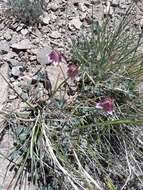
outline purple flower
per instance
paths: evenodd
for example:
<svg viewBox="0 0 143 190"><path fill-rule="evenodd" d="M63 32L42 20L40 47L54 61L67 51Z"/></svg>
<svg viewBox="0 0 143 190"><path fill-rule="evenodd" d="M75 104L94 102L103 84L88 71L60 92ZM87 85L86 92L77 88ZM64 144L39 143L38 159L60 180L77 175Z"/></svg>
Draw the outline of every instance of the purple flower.
<svg viewBox="0 0 143 190"><path fill-rule="evenodd" d="M108 97L105 98L101 100L96 104L96 108L102 109L106 112L111 115L113 114L113 106L114 102L112 98Z"/></svg>
<svg viewBox="0 0 143 190"><path fill-rule="evenodd" d="M74 79L75 79L75 78L78 74L79 73L78 66L74 64L69 64L68 67L67 74L69 78Z"/></svg>
<svg viewBox="0 0 143 190"><path fill-rule="evenodd" d="M49 55L49 63L52 63L53 65L57 65L61 62L63 57L61 52L60 52L57 50L53 50Z"/></svg>

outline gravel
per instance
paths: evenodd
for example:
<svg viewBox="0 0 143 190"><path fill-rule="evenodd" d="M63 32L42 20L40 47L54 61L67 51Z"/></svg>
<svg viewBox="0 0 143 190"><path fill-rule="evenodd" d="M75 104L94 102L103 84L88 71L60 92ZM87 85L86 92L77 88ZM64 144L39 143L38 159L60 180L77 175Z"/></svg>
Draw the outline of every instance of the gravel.
<svg viewBox="0 0 143 190"><path fill-rule="evenodd" d="M28 26L25 24L20 23L14 18L10 19L2 14L3 7L5 7L4 3L0 1L0 56L2 55L3 61L7 61L11 69L11 75L9 75L10 79L15 82L20 83L16 78L20 78L22 73L25 77L29 78L36 73L39 68L47 66L47 70L49 74L50 79L54 85L55 83L55 77L58 76L59 68L57 69L53 66L49 67L49 58L48 56L52 49L57 49L66 54L66 56L70 55L69 43L71 43L73 39L75 39L81 35L85 30L85 34L88 34L93 18L101 23L103 16L110 16L110 20L117 19L117 23L121 16L121 15L125 14L125 9L130 6L131 0L111 0L113 1L105 0L102 1L98 0L72 0L68 1L64 0L55 0L55 3L47 1L47 7L45 7L43 16L41 16L41 23L36 26ZM137 28L141 28L143 21L143 5L141 0L137 2L137 6L136 6L132 21L134 22ZM27 70L23 72L21 71L23 63L27 68ZM8 94L11 99L15 98L15 96L12 92ZM16 107L16 104L10 102L11 107ZM66 65L62 65L64 71L66 72ZM4 173L5 169L1 168L0 173ZM19 92L22 93L21 87L18 87ZM142 87L140 87L141 93L142 95ZM10 150L6 148L7 153ZM0 161L0 167L2 164ZM7 142L9 142L8 137Z"/></svg>

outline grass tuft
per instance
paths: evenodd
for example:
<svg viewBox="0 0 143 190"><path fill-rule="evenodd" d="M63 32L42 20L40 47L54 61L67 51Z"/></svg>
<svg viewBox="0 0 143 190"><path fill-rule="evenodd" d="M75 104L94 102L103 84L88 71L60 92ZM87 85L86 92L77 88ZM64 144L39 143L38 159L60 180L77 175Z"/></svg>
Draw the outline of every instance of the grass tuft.
<svg viewBox="0 0 143 190"><path fill-rule="evenodd" d="M18 19L22 22L27 23L25 24L30 24L40 22L40 17L43 13L43 8L45 4L44 0L33 0L35 1L31 0L8 0L8 4L10 8L10 12Z"/></svg>

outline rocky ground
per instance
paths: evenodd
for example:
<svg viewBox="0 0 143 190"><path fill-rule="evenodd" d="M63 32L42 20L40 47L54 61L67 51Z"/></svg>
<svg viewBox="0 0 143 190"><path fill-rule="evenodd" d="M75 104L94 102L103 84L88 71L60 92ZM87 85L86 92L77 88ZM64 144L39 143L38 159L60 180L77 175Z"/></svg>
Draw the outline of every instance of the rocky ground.
<svg viewBox="0 0 143 190"><path fill-rule="evenodd" d="M44 8L44 13L41 19L41 23L37 25L27 25L22 23L13 17L6 11L7 9L6 1L1 1L0 4L0 63L1 69L0 71L18 93L21 96L25 99L29 99L30 97L26 90L28 88L32 88L31 83L32 77L36 75L37 71L41 68L46 68L48 72L50 81L52 82L52 87L59 76L59 80L63 80L63 76L58 68L53 66L49 66L48 59L48 55L53 48L62 52L67 58L64 62L62 70L66 73L67 67L67 62L70 61L70 46L73 40L79 38L84 33L88 33L93 18L101 23L103 16L109 16L111 20L116 19L116 23L125 14L125 10L130 6L132 0L104 0L106 1L98 0L52 0L47 2ZM8 88L7 82L1 76L0 81L1 90L0 95L0 109L5 109L4 103L7 102L6 108L12 111L21 109L21 101L18 96L12 89ZM140 31L143 24L143 5L142 1L137 1L133 17L134 26ZM8 134L5 134L0 144L0 151L4 154L8 154L12 144L12 140ZM9 177L6 178L6 182L2 184L3 179L8 161L1 159L0 162L0 182L2 190L7 189L7 185L9 182ZM1 127L3 127L3 118L1 118Z"/></svg>

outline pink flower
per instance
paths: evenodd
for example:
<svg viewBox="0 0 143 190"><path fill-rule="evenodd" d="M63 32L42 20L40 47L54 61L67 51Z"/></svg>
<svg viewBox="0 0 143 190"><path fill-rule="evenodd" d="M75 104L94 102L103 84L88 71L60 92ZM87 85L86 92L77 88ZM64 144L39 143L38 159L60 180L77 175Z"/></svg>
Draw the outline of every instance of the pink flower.
<svg viewBox="0 0 143 190"><path fill-rule="evenodd" d="M114 102L112 98L108 97L105 98L101 100L96 104L96 108L102 109L106 112L111 115L113 114L113 106Z"/></svg>
<svg viewBox="0 0 143 190"><path fill-rule="evenodd" d="M78 66L74 64L69 64L68 67L67 74L69 78L74 79L76 79L74 78L78 75L79 69L78 71Z"/></svg>
<svg viewBox="0 0 143 190"><path fill-rule="evenodd" d="M52 63L53 65L57 65L61 62L63 57L61 52L60 52L57 50L53 50L49 55L49 63Z"/></svg>

